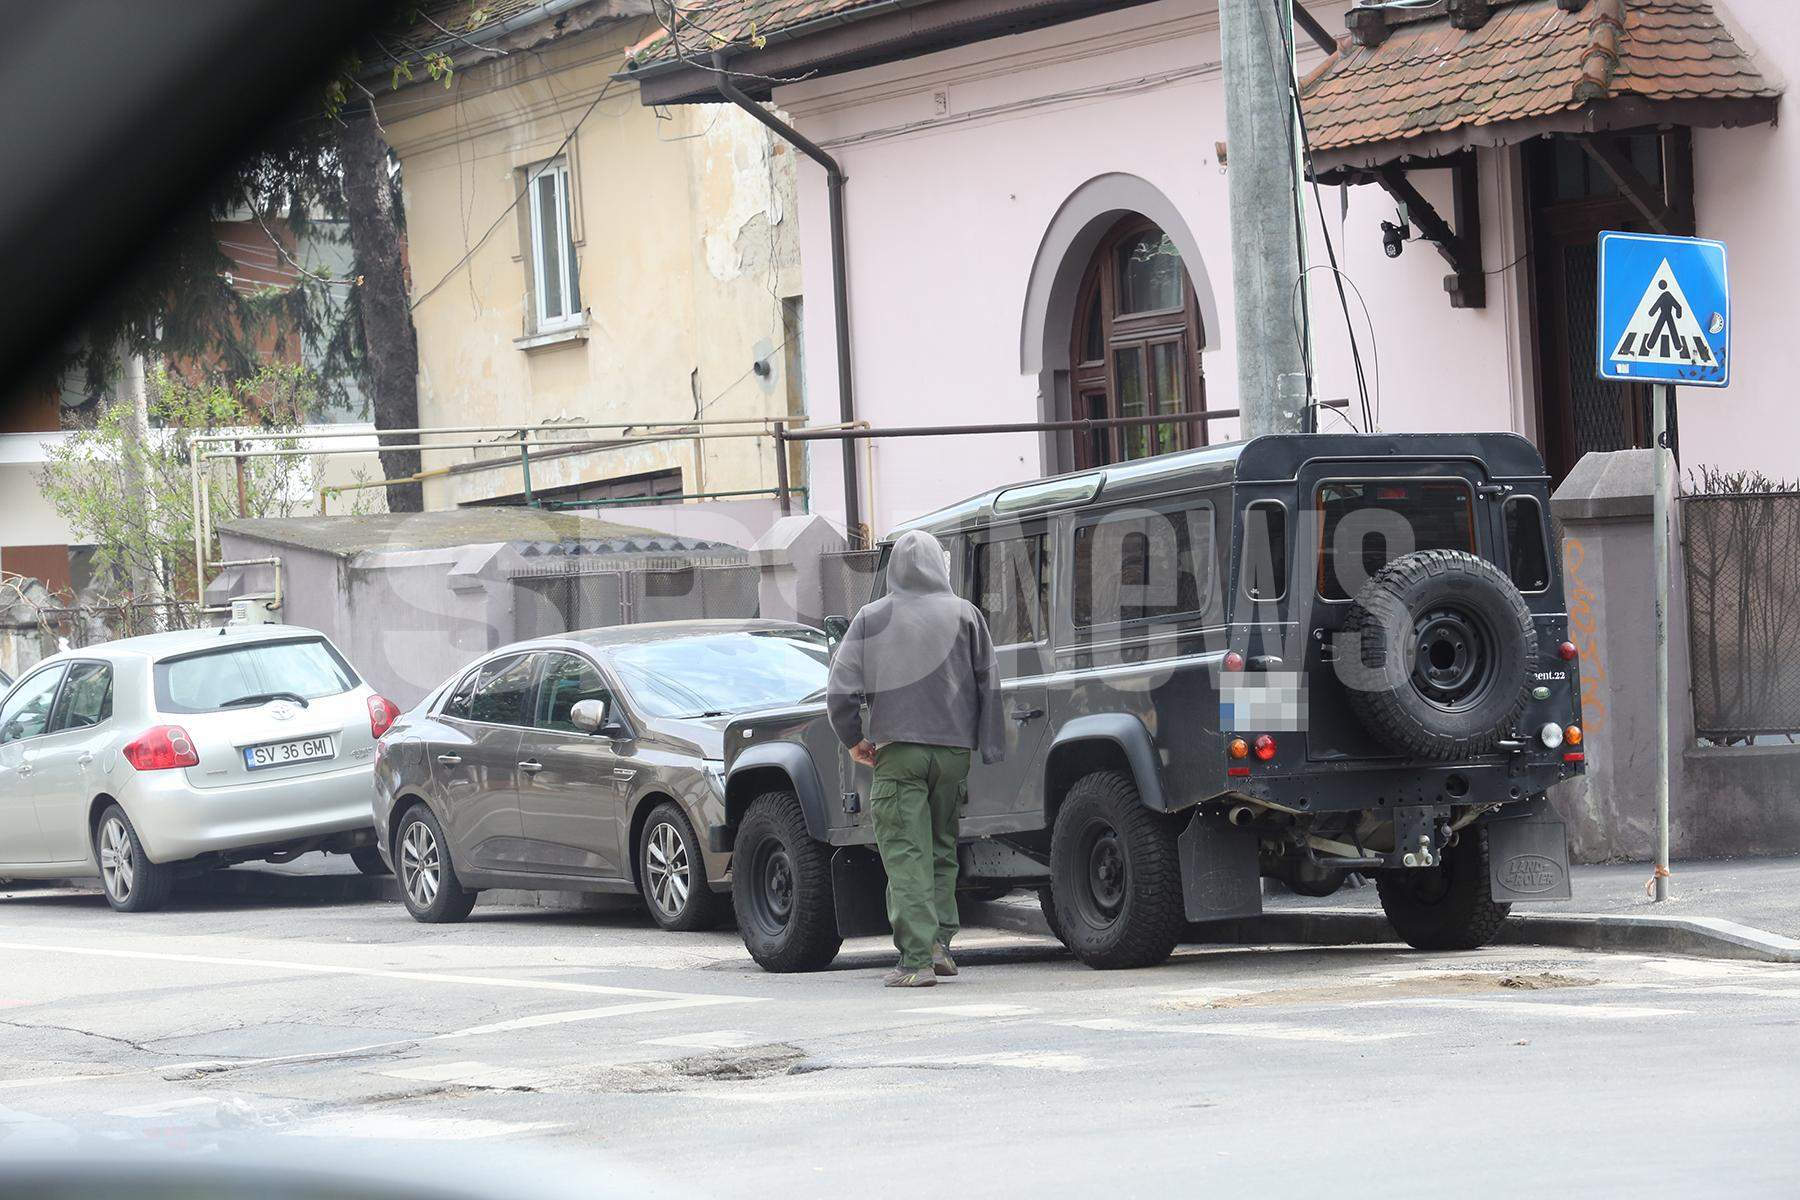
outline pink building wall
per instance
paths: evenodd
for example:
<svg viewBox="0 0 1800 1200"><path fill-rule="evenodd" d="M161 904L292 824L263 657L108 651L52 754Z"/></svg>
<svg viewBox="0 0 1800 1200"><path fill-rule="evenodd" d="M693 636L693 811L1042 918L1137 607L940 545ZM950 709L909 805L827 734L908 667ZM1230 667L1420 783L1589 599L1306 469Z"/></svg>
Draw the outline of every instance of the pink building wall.
<svg viewBox="0 0 1800 1200"><path fill-rule="evenodd" d="M854 376L858 416L878 426L1038 420L1040 382L1020 348L1043 331L1025 328L1028 290L1046 232L1068 199L1094 178L1116 172L1142 181L1171 203L1201 261L1188 263L1208 312L1203 363L1209 409L1237 407L1226 179L1213 148L1226 137L1216 11L1171 0L891 65L779 87L775 98L801 131L835 153L845 171ZM1349 300L1382 429L1393 430L1509 429L1536 434L1529 288L1516 149L1481 150L1482 260L1491 273L1487 308L1453 311L1441 283L1448 268L1432 246L1414 241L1396 261L1383 256L1379 222L1394 217L1394 204L1379 188L1323 189L1323 216L1309 201L1312 262L1323 264L1326 227L1354 288ZM1800 151L1788 127L1695 132L1696 199L1702 233L1733 245L1735 386L1721 396L1688 391L1683 428L1685 462L1800 473L1796 418L1784 383L1800 352L1787 280L1800 278L1800 248L1789 229ZM1035 434L871 442L864 508L875 533L976 490L1043 472ZM829 250L823 172L803 164L800 191L809 405L817 420L837 419ZM1356 396L1344 320L1328 271L1309 276L1321 397ZM1785 0L1735 0L1726 14L1772 78L1800 59L1800 37ZM842 486L835 446L814 442L809 465L814 510L842 520ZM1414 177L1440 211L1450 213L1447 172ZM1312 5L1328 28L1341 28L1342 4ZM1236 437L1235 422L1214 422L1213 441ZM1301 72L1318 62L1318 51L1302 40Z"/></svg>

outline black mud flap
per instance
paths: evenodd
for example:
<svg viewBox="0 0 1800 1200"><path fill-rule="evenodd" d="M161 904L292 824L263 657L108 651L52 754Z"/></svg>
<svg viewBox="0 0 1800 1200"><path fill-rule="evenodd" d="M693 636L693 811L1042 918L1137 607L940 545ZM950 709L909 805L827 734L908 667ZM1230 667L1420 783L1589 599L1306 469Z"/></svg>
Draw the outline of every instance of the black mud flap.
<svg viewBox="0 0 1800 1200"><path fill-rule="evenodd" d="M843 939L879 935L892 932L886 914L886 876L878 854L872 848L861 846L843 846L832 851L831 867L838 933Z"/></svg>
<svg viewBox="0 0 1800 1200"><path fill-rule="evenodd" d="M1572 896L1565 824L1545 796L1541 796L1525 805L1510 806L1485 822L1488 838L1491 895L1496 902L1519 902L1565 900Z"/></svg>
<svg viewBox="0 0 1800 1200"><path fill-rule="evenodd" d="M1258 836L1251 830L1232 826L1222 814L1195 814L1178 840L1186 919L1192 923L1260 916L1262 911Z"/></svg>

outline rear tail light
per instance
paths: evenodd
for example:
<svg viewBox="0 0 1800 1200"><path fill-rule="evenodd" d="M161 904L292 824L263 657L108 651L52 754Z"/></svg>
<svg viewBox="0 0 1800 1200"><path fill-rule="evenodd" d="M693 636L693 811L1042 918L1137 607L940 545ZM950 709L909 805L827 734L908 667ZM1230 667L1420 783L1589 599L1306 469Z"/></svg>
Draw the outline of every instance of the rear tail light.
<svg viewBox="0 0 1800 1200"><path fill-rule="evenodd" d="M1271 760L1276 754L1277 746L1275 739L1269 735L1265 734L1257 737L1254 742L1253 747L1255 755L1259 760L1266 762Z"/></svg>
<svg viewBox="0 0 1800 1200"><path fill-rule="evenodd" d="M1245 662L1243 655L1235 651L1228 651L1224 657L1222 665L1225 671L1236 672L1244 670Z"/></svg>
<svg viewBox="0 0 1800 1200"><path fill-rule="evenodd" d="M1565 737L1565 733L1562 727L1552 722L1544 725L1539 732L1539 739L1546 748L1554 749L1562 745Z"/></svg>
<svg viewBox="0 0 1800 1200"><path fill-rule="evenodd" d="M136 771L144 772L177 769L197 766L200 760L188 734L182 727L165 725L152 728L124 747L121 754Z"/></svg>
<svg viewBox="0 0 1800 1200"><path fill-rule="evenodd" d="M379 695L372 695L367 702L370 719L372 736L378 740L390 729L401 714L397 706L389 700Z"/></svg>
<svg viewBox="0 0 1800 1200"><path fill-rule="evenodd" d="M1232 759L1242 760L1248 757L1250 752L1250 746L1243 737L1232 738L1228 745L1228 753Z"/></svg>
<svg viewBox="0 0 1800 1200"><path fill-rule="evenodd" d="M1567 763L1580 763L1585 761L1585 753L1578 751L1570 751L1563 754L1563 761Z"/></svg>
<svg viewBox="0 0 1800 1200"><path fill-rule="evenodd" d="M1565 641L1558 647L1558 652L1561 658L1566 661L1572 661L1577 658L1579 652L1577 647L1574 643Z"/></svg>
<svg viewBox="0 0 1800 1200"><path fill-rule="evenodd" d="M1566 743L1571 746L1579 746L1583 739L1583 733L1580 727L1576 725L1570 725L1564 731L1564 738Z"/></svg>

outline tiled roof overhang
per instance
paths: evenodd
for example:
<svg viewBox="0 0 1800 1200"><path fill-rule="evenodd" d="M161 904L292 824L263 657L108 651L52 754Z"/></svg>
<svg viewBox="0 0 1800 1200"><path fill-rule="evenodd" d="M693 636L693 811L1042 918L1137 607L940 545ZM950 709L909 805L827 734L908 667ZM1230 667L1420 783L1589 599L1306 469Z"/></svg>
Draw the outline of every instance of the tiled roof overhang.
<svg viewBox="0 0 1800 1200"><path fill-rule="evenodd" d="M1314 169L1321 175L1341 175L1406 158L1437 158L1466 147L1511 144L1549 133L1589 133L1656 125L1733 126L1774 121L1781 90L1766 81L1706 0L1490 0L1491 15L1477 28L1458 28L1444 7L1387 17L1392 26L1375 46L1348 39L1301 83Z"/></svg>

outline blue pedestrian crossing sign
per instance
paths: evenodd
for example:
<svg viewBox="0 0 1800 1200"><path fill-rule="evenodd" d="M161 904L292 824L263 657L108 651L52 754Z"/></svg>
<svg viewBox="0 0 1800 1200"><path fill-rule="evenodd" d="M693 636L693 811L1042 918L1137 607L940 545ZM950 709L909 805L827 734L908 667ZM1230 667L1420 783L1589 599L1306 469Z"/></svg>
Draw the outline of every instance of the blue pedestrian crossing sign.
<svg viewBox="0 0 1800 1200"><path fill-rule="evenodd" d="M1599 235L1598 372L1601 378L1629 382L1664 383L1722 388L1729 384L1731 327L1726 247L1722 242L1695 238L1604 232Z"/></svg>

